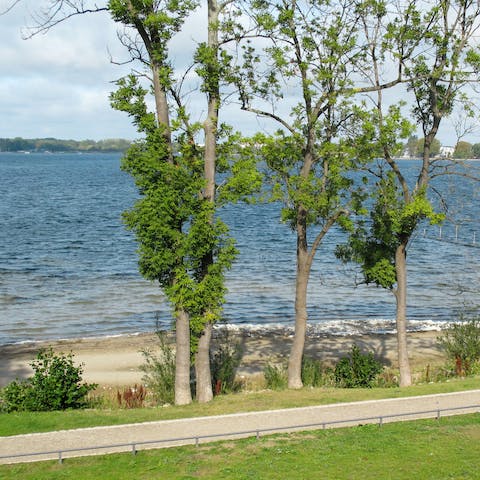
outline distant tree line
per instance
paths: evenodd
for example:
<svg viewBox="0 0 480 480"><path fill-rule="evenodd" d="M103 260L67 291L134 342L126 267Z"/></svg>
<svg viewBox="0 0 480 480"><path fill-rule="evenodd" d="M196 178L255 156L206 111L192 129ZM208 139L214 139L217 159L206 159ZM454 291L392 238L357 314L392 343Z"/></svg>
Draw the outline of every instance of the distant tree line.
<svg viewBox="0 0 480 480"><path fill-rule="evenodd" d="M0 151L5 152L34 151L32 152L123 152L130 146L131 142L124 139L108 139L96 141L91 139L76 141L78 140L63 140L52 138L25 139L20 137L13 138L0 138Z"/></svg>
<svg viewBox="0 0 480 480"><path fill-rule="evenodd" d="M450 156L456 159L463 159L480 158L480 143L472 144L466 141L459 140L454 147L454 149ZM413 135L408 140L405 145L405 152L411 157L421 157L423 151L424 139ZM441 154L441 149L442 145L438 139L434 139L431 148L431 153L433 156Z"/></svg>

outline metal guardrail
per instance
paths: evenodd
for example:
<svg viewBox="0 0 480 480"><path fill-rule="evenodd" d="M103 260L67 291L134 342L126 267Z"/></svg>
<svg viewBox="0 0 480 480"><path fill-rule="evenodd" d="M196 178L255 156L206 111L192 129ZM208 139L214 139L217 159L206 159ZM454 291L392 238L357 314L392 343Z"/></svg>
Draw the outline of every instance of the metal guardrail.
<svg viewBox="0 0 480 480"><path fill-rule="evenodd" d="M385 420L420 415L429 415L421 418L424 419L433 418L440 419L442 413L455 411L476 409L480 413L480 404L464 406L402 413L336 420L318 422L314 423L284 426L224 433L202 435L155 440L122 443L107 445L86 447L47 451L26 453L0 456L0 459L8 459L49 455L55 455L58 459L58 463L63 463L64 457L63 455L68 453L97 450L97 451L116 448L129 447L132 454L136 455L137 451L137 447L158 444L173 442L188 442L187 444L194 444L198 446L201 440L213 439L225 437L239 437L243 438L251 436L255 436L257 440L260 438L261 434L272 433L279 431L310 429L316 427L324 429L328 426L352 423L358 425L364 422L374 423L373 420L377 420L378 425L382 426Z"/></svg>

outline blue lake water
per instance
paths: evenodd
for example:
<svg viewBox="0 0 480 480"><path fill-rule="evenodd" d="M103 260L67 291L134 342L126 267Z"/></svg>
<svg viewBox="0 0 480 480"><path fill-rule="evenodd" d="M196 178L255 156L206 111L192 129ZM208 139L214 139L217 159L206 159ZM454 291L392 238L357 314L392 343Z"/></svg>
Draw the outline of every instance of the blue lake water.
<svg viewBox="0 0 480 480"><path fill-rule="evenodd" d="M14 154L0 153L0 344L58 338L124 334L153 330L157 316L163 328L171 324L169 308L157 286L141 278L137 272L136 245L132 235L124 229L120 213L131 206L137 194L131 178L119 170L120 154ZM454 319L463 306L477 305L480 285L480 196L478 186L464 179L450 177L434 183L448 201L449 219L440 231L439 227L421 228L409 249L409 319L411 329L433 328ZM224 317L232 324L261 328L292 325L294 314L295 236L279 219L278 205L251 206L240 204L226 209L221 213L237 240L240 255L228 278L229 292ZM342 334L369 331L387 332L394 328L395 303L392 293L372 286L358 285L361 277L355 267L342 265L333 257L333 249L342 239L342 233L335 230L330 233L318 254L310 282L309 315L312 330ZM414 172L415 160L404 163Z"/></svg>

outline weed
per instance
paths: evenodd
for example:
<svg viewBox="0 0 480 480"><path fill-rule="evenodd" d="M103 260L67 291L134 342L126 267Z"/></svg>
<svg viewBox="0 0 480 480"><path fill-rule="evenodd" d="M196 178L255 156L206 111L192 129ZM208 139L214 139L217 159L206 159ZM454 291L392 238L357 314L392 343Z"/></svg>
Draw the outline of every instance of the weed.
<svg viewBox="0 0 480 480"><path fill-rule="evenodd" d="M287 373L287 369L285 364L279 365L268 363L264 369L264 374L267 388L275 390L281 390L286 388L288 380Z"/></svg>
<svg viewBox="0 0 480 480"><path fill-rule="evenodd" d="M120 407L129 408L140 408L144 406L144 402L147 394L146 388L141 385L139 387L136 383L134 387L125 388L123 392L117 391L117 402Z"/></svg>
<svg viewBox="0 0 480 480"><path fill-rule="evenodd" d="M477 317L464 321L452 324L437 340L439 345L445 352L450 361L454 363L455 372L457 376L463 376L472 374L476 366L480 359L480 317Z"/></svg>
<svg viewBox="0 0 480 480"><path fill-rule="evenodd" d="M143 350L142 353L146 362L139 368L144 372L143 381L152 393L156 401L163 404L172 404L174 401L175 375L175 354L173 349L168 342L166 332L162 331L156 331L160 345L160 352L158 356L149 350Z"/></svg>
<svg viewBox="0 0 480 480"><path fill-rule="evenodd" d="M234 342L227 328L222 328L218 333L214 343L214 347L210 355L210 360L213 390L215 395L235 392L241 389L242 383L235 380L237 368L240 364L242 353L241 343Z"/></svg>

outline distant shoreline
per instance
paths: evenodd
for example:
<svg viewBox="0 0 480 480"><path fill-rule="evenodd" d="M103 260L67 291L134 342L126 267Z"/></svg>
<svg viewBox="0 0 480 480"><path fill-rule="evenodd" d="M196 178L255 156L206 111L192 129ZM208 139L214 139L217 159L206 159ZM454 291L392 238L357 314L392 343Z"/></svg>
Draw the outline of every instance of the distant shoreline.
<svg viewBox="0 0 480 480"><path fill-rule="evenodd" d="M87 153L122 153L131 145L132 141L124 139L107 139L95 141L90 139L80 140L67 139L43 138L25 139L20 136L15 138L0 138L0 153L16 153L27 154L31 153L46 154Z"/></svg>

